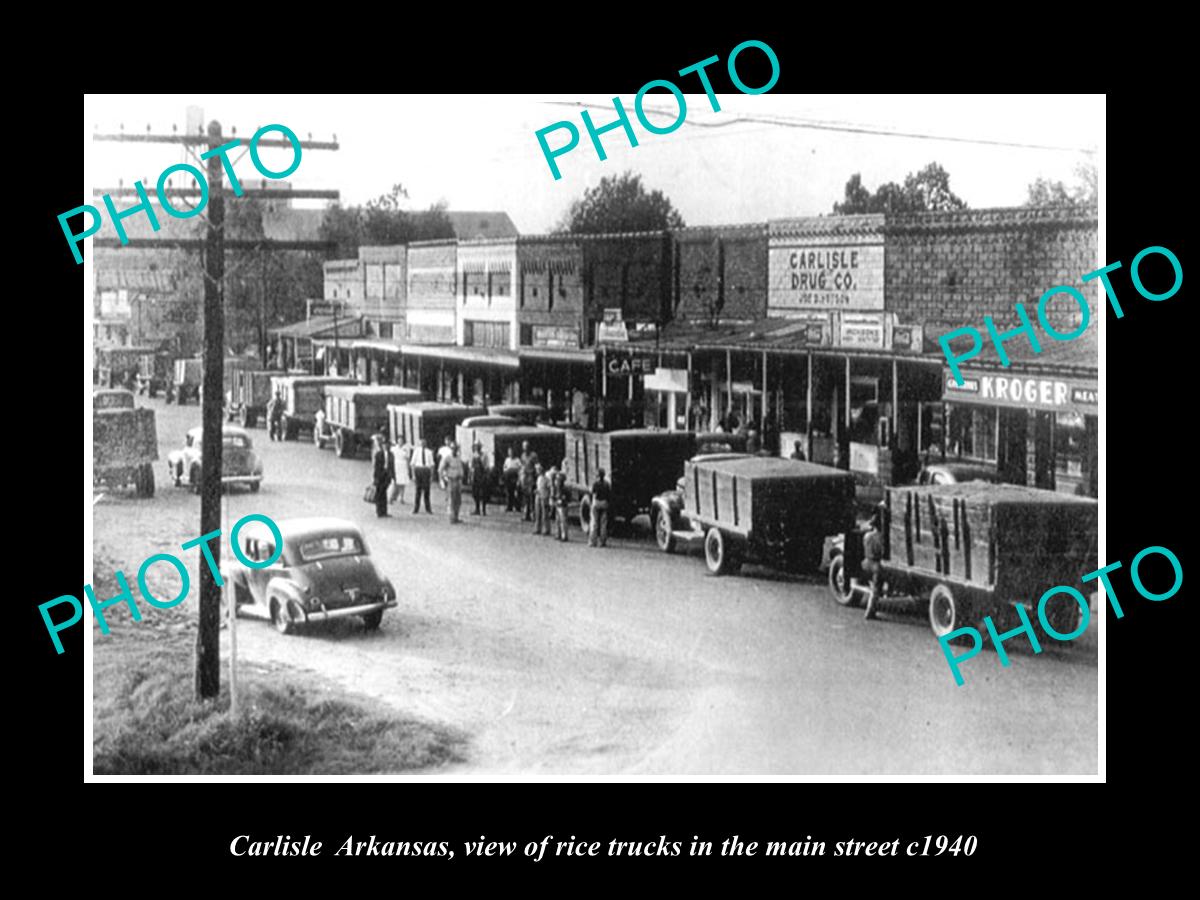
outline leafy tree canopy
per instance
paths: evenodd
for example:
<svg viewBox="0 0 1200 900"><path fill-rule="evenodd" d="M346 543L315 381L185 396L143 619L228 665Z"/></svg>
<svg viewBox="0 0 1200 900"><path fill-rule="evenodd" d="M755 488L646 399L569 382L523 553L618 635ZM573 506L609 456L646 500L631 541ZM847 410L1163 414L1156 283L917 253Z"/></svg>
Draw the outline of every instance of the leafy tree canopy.
<svg viewBox="0 0 1200 900"><path fill-rule="evenodd" d="M1098 176L1096 166L1090 162L1082 162L1075 167L1075 184L1069 187L1060 180L1054 181L1040 177L1028 186L1028 195L1025 206L1090 206L1096 204L1098 199Z"/></svg>
<svg viewBox="0 0 1200 900"><path fill-rule="evenodd" d="M666 196L660 190L646 191L640 176L627 171L623 174L605 177L594 187L587 189L582 197L572 203L557 230L565 233L588 234L656 230L684 227L684 220Z"/></svg>
<svg viewBox="0 0 1200 900"><path fill-rule="evenodd" d="M874 193L864 186L859 172L852 175L845 185L844 200L835 204L832 211L836 214L880 213L897 213L923 211L940 211L966 209L968 205L950 189L950 176L940 164L933 161L918 172L907 175L902 186L892 182L881 184Z"/></svg>
<svg viewBox="0 0 1200 900"><path fill-rule="evenodd" d="M428 240L454 237L454 231L446 211L447 204L442 202L422 211L404 209L400 200L408 198L408 192L401 184L395 184L390 191L362 206L333 206L327 209L320 230L321 239L334 241L337 245L337 258L348 258L356 255L359 246L404 244L420 240Z"/></svg>

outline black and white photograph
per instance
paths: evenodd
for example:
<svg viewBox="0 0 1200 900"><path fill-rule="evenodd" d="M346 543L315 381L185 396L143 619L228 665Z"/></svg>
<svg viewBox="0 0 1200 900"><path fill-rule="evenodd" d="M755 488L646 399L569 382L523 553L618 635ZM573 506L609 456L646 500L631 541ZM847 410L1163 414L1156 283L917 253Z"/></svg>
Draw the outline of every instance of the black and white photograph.
<svg viewBox="0 0 1200 900"><path fill-rule="evenodd" d="M87 781L290 777L461 780L990 780L1023 776L1104 780L1104 614L1102 486L1100 323L1110 311L1104 242L1105 104L1104 95L792 94L766 88L773 57L751 42L726 69L727 47L702 84L695 72L621 94L85 94L85 196L61 218L63 259L84 277L90 375L89 589L42 606L46 644L84 632ZM1174 255L1153 249L1131 267L1149 292L1169 296ZM1143 303L1123 281L1122 303Z"/></svg>

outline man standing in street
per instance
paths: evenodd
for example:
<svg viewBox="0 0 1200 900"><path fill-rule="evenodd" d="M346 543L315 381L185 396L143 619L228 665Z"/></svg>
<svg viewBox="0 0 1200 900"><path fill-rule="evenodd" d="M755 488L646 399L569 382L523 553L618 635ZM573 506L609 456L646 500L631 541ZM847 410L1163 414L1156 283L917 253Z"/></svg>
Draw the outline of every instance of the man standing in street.
<svg viewBox="0 0 1200 900"><path fill-rule="evenodd" d="M525 522L533 521L535 508L536 490L536 484L539 473L538 459L537 454L530 450L527 440L523 445L521 457L522 464L521 481L525 511Z"/></svg>
<svg viewBox="0 0 1200 900"><path fill-rule="evenodd" d="M439 474L448 491L449 520L452 525L461 523L460 514L462 498L462 488L466 471L464 461L460 458L458 444L452 443L448 445L450 454L444 458L439 467Z"/></svg>
<svg viewBox="0 0 1200 900"><path fill-rule="evenodd" d="M486 516L486 510L491 488L491 471L481 443L475 442L470 465L470 483L474 504L472 515L479 515Z"/></svg>
<svg viewBox="0 0 1200 900"><path fill-rule="evenodd" d="M534 508L535 524L534 534L550 536L551 532L548 516L549 497L550 491L548 479L541 464L535 464L535 470L536 474L534 496L535 510Z"/></svg>
<svg viewBox="0 0 1200 900"><path fill-rule="evenodd" d="M506 497L506 512L521 511L520 502L520 483L522 467L521 461L514 446L509 446L508 454L503 464L503 478Z"/></svg>
<svg viewBox="0 0 1200 900"><path fill-rule="evenodd" d="M271 440L282 440L281 427L283 408L282 398L280 392L276 391L268 404L267 411L269 438Z"/></svg>
<svg viewBox="0 0 1200 900"><path fill-rule="evenodd" d="M568 494L566 486L566 476L563 470L553 469L555 477L551 489L551 500L557 528L557 537L559 541L565 542L569 540L569 527L567 515L568 511Z"/></svg>
<svg viewBox="0 0 1200 900"><path fill-rule="evenodd" d="M388 489L395 478L395 461L387 437L379 433L375 439L375 447L373 455L373 479L375 490L375 504L377 517L387 517Z"/></svg>
<svg viewBox="0 0 1200 900"><path fill-rule="evenodd" d="M596 547L598 542L600 547L606 546L607 537L609 508L611 500L611 486L605 478L605 469L597 469L597 478L591 489L591 497L592 501L590 513L591 523L588 542L589 546Z"/></svg>
<svg viewBox="0 0 1200 900"><path fill-rule="evenodd" d="M418 514L423 496L426 513L431 514L430 493L434 462L434 453L428 448L426 438L420 438L418 447L414 450L411 463L414 483L416 487L413 514Z"/></svg>

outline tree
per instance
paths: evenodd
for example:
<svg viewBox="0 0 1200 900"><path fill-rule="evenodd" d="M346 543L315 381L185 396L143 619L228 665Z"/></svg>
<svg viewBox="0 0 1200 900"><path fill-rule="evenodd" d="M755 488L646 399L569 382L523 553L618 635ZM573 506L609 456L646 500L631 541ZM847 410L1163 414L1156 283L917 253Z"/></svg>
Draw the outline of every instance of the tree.
<svg viewBox="0 0 1200 900"><path fill-rule="evenodd" d="M323 295L323 269L319 254L310 251L274 250L265 244L260 250L227 250L225 288L226 312L226 339L230 348L239 353L251 346L261 351L265 344L266 330L276 325L290 323L305 318L305 300ZM242 240L266 240L263 220L266 211L260 198L242 198L226 205L226 237Z"/></svg>
<svg viewBox="0 0 1200 900"><path fill-rule="evenodd" d="M647 193L640 176L627 171L623 174L605 177L594 187L587 189L582 197L573 202L556 230L561 233L590 234L658 230L684 227L684 220L666 196L659 189Z"/></svg>
<svg viewBox="0 0 1200 900"><path fill-rule="evenodd" d="M349 258L355 256L359 246L405 244L418 240L429 240L454 237L454 232L443 201L424 211L413 211L403 208L401 200L408 200L408 191L400 184L395 184L389 192L369 201L365 206L331 207L327 210L320 229L320 238L337 243L337 258Z"/></svg>
<svg viewBox="0 0 1200 900"><path fill-rule="evenodd" d="M845 185L843 202L833 204L834 214L881 213L899 213L921 211L940 211L965 209L968 205L951 190L949 173L939 164L932 162L917 172L908 174L902 186L892 182L881 184L873 195L863 184L860 173L853 174Z"/></svg>
<svg viewBox="0 0 1200 900"><path fill-rule="evenodd" d="M1070 189L1061 180L1053 181L1040 177L1028 186L1027 206L1092 206L1098 202L1098 175L1096 166L1091 161L1079 163L1074 170L1076 182Z"/></svg>

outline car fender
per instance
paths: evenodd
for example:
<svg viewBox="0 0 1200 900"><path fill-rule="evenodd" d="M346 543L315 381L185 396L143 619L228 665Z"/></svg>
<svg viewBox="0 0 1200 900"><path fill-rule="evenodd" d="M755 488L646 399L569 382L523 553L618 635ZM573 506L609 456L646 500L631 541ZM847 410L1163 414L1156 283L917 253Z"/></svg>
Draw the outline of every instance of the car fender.
<svg viewBox="0 0 1200 900"><path fill-rule="evenodd" d="M291 579L281 576L277 576L270 579L266 587L265 594L267 601L268 610L272 599L279 599L295 603L298 610L303 613L307 613L308 608L303 595L298 586Z"/></svg>

